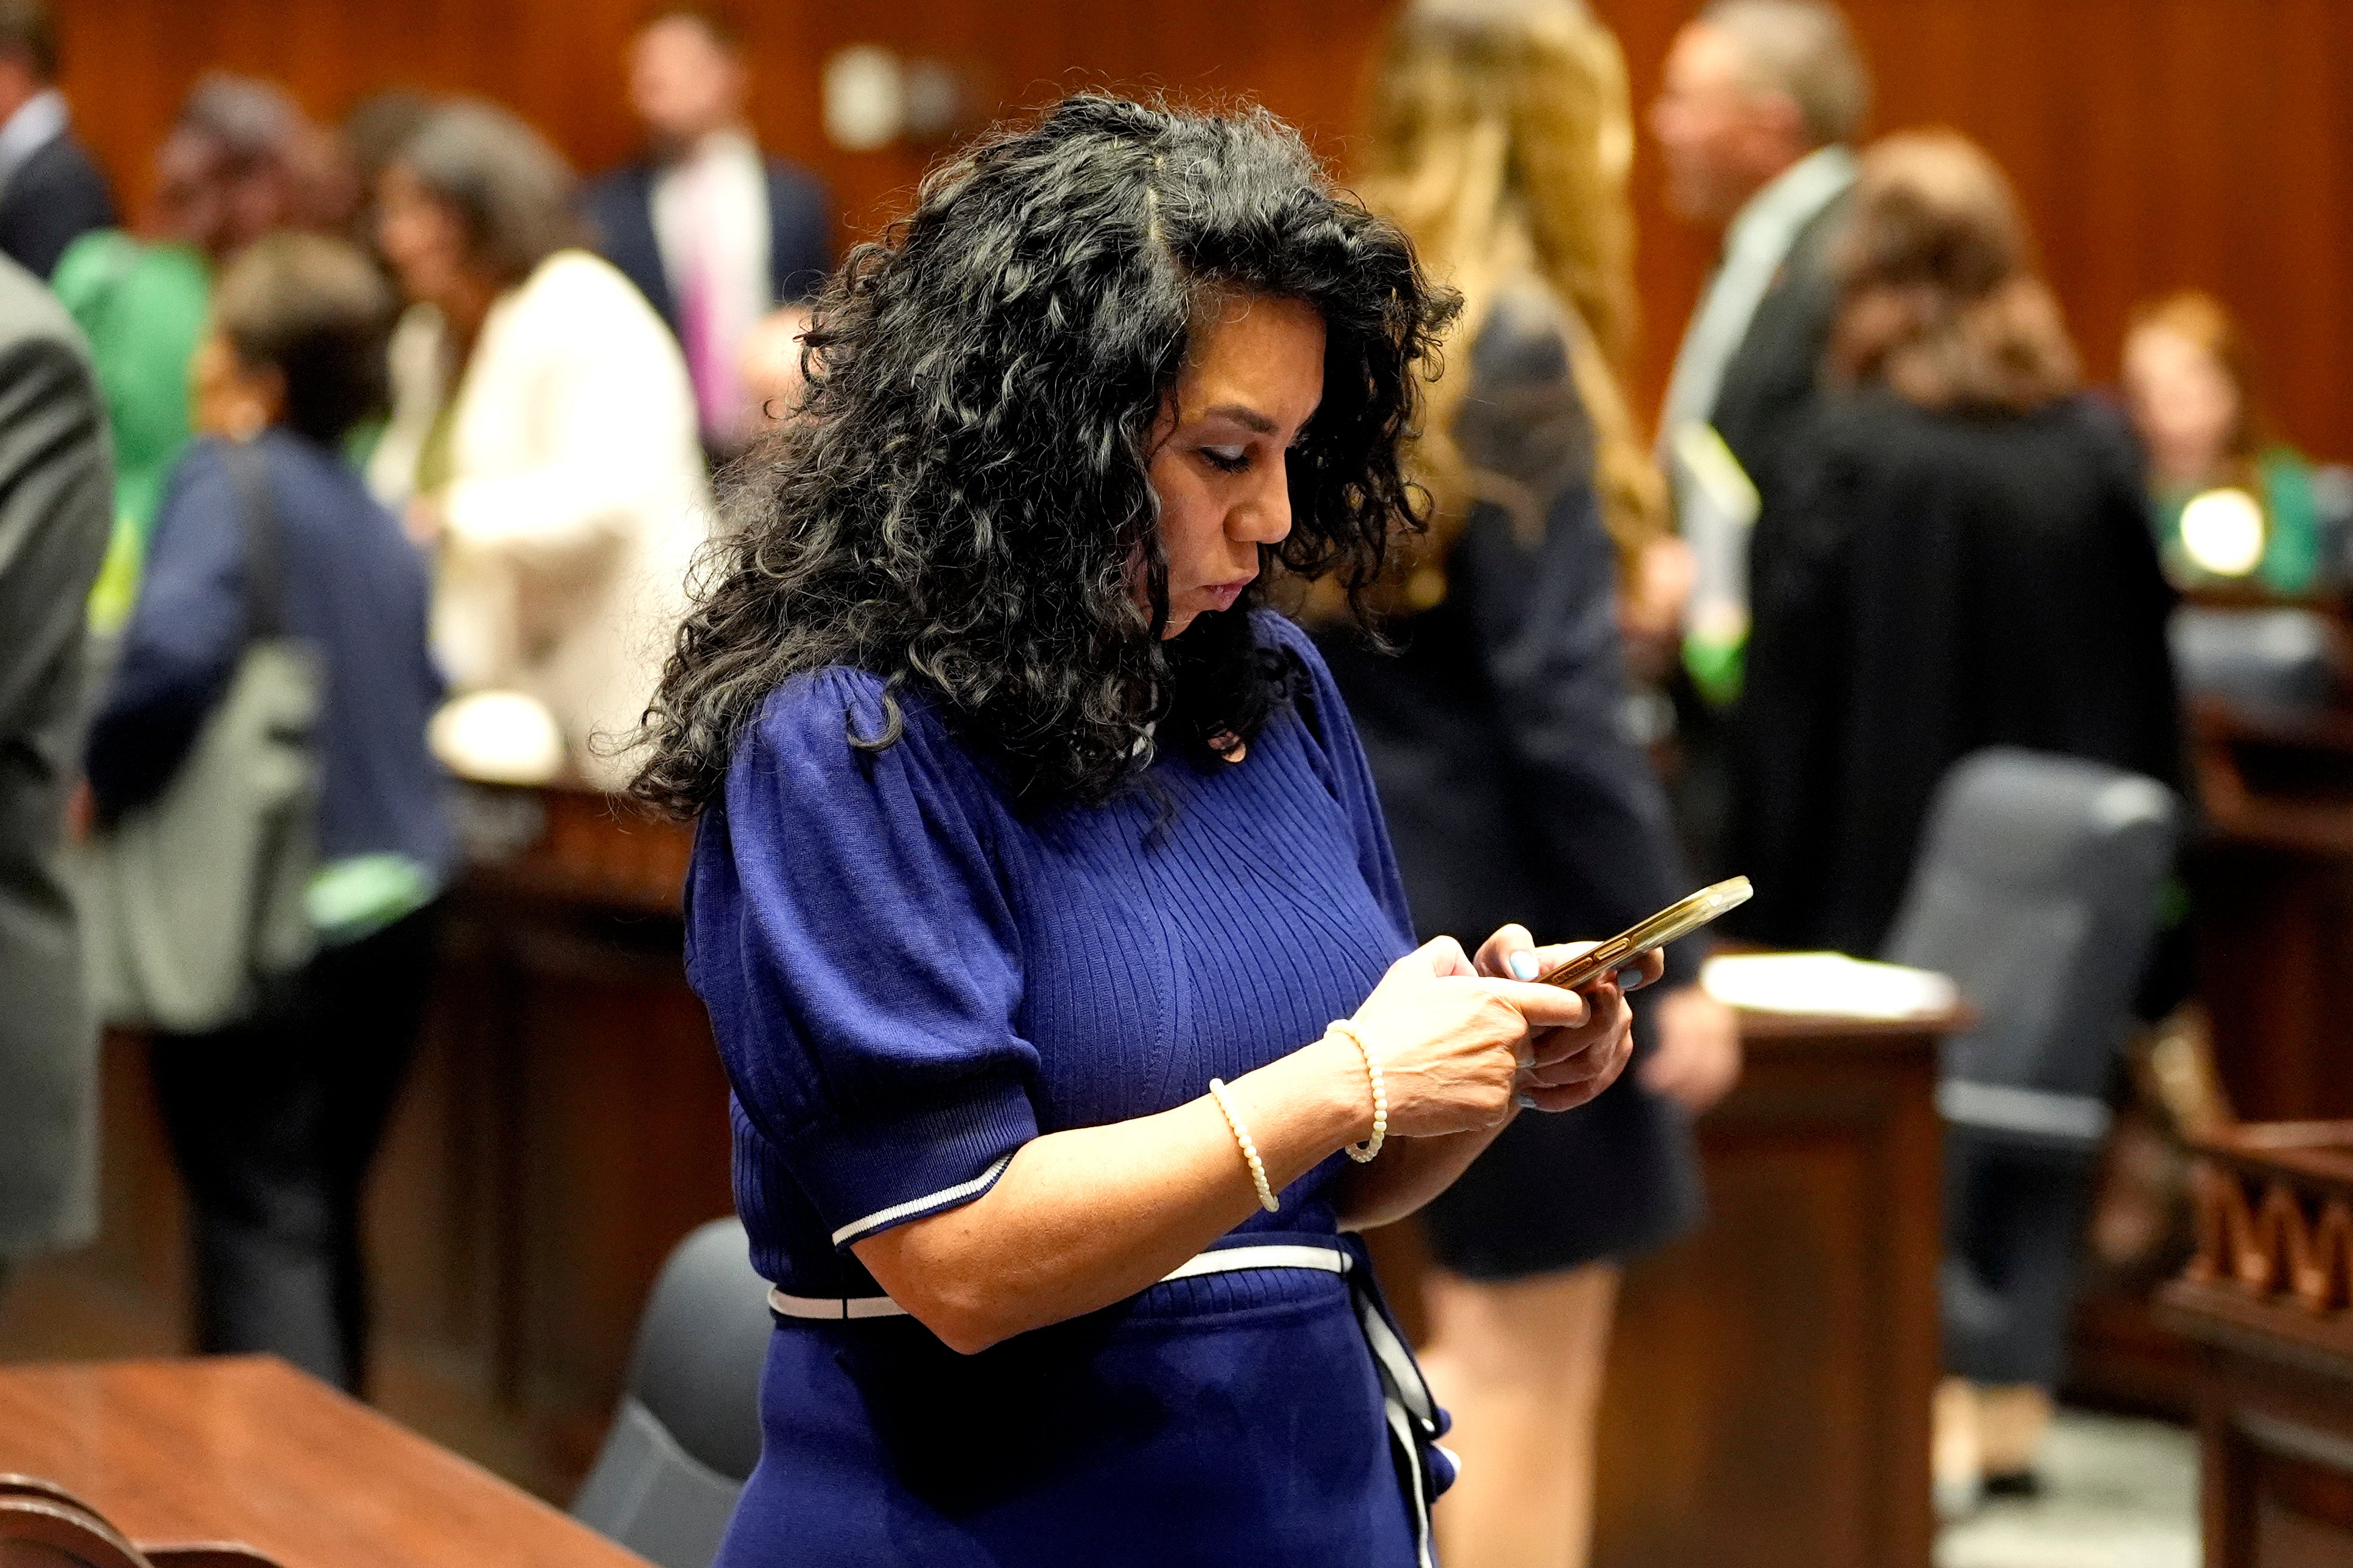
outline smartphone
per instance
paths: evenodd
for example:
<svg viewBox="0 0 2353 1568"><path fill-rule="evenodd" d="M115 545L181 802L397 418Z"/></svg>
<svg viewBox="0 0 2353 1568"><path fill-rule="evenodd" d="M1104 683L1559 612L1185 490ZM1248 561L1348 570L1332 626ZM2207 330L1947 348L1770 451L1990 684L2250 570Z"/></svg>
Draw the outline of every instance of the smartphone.
<svg viewBox="0 0 2353 1568"><path fill-rule="evenodd" d="M1752 898L1753 888L1746 877L1736 877L1696 891L1598 946L1538 976L1537 983L1575 989L1595 982L1650 951L1694 931Z"/></svg>

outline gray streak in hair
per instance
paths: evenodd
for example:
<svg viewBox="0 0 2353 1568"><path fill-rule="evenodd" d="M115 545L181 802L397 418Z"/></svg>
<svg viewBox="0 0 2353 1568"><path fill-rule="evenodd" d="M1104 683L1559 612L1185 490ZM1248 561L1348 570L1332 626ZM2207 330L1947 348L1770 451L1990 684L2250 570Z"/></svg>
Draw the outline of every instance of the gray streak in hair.
<svg viewBox="0 0 2353 1568"><path fill-rule="evenodd" d="M538 132L508 111L485 102L461 101L436 110L401 148L395 160L432 196L448 205L461 219L474 259L507 285L520 283L554 252L584 243L585 228L573 208L574 177L569 166Z"/></svg>
<svg viewBox="0 0 2353 1568"><path fill-rule="evenodd" d="M1701 12L1699 20L1730 38L1743 53L1761 87L1788 95L1799 110L1809 140L1817 146L1852 140L1859 131L1870 107L1872 80L1843 12L1829 0L1715 0Z"/></svg>

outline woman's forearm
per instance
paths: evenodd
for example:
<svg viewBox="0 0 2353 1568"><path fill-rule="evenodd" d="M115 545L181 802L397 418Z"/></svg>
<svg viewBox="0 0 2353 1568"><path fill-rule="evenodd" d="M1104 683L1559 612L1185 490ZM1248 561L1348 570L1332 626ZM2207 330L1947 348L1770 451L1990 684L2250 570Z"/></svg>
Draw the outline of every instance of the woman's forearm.
<svg viewBox="0 0 2353 1568"><path fill-rule="evenodd" d="M1114 1124L1046 1134L1021 1147L990 1192L970 1204L860 1240L852 1248L886 1291L953 1348L970 1353L1018 1333L1100 1309L1143 1290L1247 1218L1259 1206L1255 1188L1229 1126L1214 1100L1206 1095L1170 1110ZM1361 1059L1346 1043L1327 1037L1234 1081L1228 1089L1277 1191L1370 1130L1370 1106Z"/></svg>
<svg viewBox="0 0 2353 1568"><path fill-rule="evenodd" d="M1495 1139L1510 1121L1496 1125L1435 1137L1402 1140L1389 1143L1375 1162L1345 1171L1335 1184L1333 1192L1341 1228L1351 1231L1371 1230L1407 1218L1442 1194Z"/></svg>

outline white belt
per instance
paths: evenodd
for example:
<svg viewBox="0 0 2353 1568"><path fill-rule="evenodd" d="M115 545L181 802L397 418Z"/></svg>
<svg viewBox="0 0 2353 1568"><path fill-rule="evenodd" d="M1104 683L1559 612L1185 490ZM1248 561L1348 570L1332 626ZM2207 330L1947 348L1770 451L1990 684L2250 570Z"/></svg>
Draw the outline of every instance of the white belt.
<svg viewBox="0 0 2353 1568"><path fill-rule="evenodd" d="M1299 1268L1345 1275L1353 1264L1349 1255L1334 1247L1300 1244L1270 1244L1214 1249L1198 1254L1161 1278L1164 1282L1210 1274L1260 1269ZM841 1321L908 1316L908 1310L886 1296L852 1298L812 1298L790 1295L773 1286L766 1296L769 1308L779 1315L799 1319Z"/></svg>

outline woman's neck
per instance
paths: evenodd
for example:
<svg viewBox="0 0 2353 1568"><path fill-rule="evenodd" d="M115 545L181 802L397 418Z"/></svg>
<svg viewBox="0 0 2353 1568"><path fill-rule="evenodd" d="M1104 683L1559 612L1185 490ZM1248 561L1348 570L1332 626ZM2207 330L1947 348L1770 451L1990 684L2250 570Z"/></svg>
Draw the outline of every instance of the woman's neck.
<svg viewBox="0 0 2353 1568"><path fill-rule="evenodd" d="M442 315L457 361L462 364L470 356L485 321L503 289L496 279L470 270L459 276L435 303Z"/></svg>

